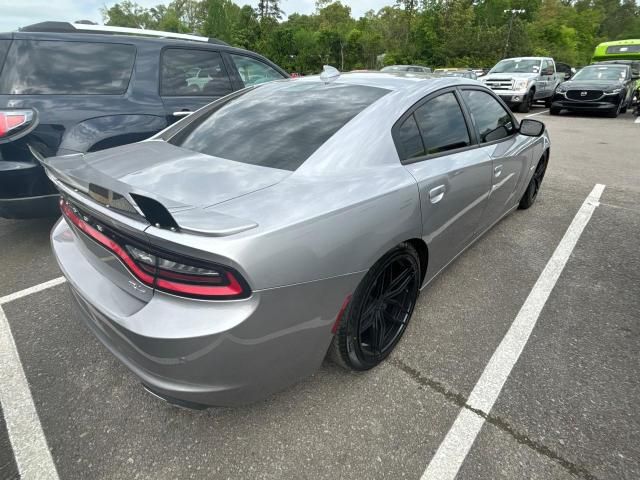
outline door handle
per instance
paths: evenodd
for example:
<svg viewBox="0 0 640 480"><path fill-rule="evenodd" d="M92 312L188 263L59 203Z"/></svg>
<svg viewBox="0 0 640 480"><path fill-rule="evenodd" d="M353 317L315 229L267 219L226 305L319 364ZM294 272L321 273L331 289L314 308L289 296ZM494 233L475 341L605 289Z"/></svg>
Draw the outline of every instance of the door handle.
<svg viewBox="0 0 640 480"><path fill-rule="evenodd" d="M435 204L441 201L444 195L445 191L445 185L439 185L429 191L429 198L432 204Z"/></svg>
<svg viewBox="0 0 640 480"><path fill-rule="evenodd" d="M193 113L192 111L184 110L180 111L177 111L172 113L172 116L177 117L182 117L187 116Z"/></svg>
<svg viewBox="0 0 640 480"><path fill-rule="evenodd" d="M496 165L498 166L494 167L494 175L496 178L500 177L500 176L502 172L502 165Z"/></svg>

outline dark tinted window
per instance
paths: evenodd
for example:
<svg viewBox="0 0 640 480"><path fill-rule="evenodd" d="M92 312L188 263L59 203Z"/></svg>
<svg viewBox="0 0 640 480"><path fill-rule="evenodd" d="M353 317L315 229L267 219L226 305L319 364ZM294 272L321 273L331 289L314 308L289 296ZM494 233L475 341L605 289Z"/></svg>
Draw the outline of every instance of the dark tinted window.
<svg viewBox="0 0 640 480"><path fill-rule="evenodd" d="M251 86L275 80L283 79L284 76L271 67L260 61L246 56L231 54L232 59L245 86Z"/></svg>
<svg viewBox="0 0 640 480"><path fill-rule="evenodd" d="M470 145L470 140L465 121L462 111L453 93L446 93L430 100L416 110L414 114L422 135L427 155L464 147Z"/></svg>
<svg viewBox="0 0 640 480"><path fill-rule="evenodd" d="M232 91L231 83L223 63L220 53L213 51L170 48L164 51L162 55L161 70L161 95L168 96L210 96L217 97L226 95Z"/></svg>
<svg viewBox="0 0 640 480"><path fill-rule="evenodd" d="M0 40L0 73L2 70L2 68L4 60L9 48L11 41L12 40L7 40L4 39Z"/></svg>
<svg viewBox="0 0 640 480"><path fill-rule="evenodd" d="M396 131L396 139L398 143L400 156L402 160L418 157L424 155L424 147L420 133L413 114L402 123L402 124Z"/></svg>
<svg viewBox="0 0 640 480"><path fill-rule="evenodd" d="M169 141L173 144L210 155L256 165L289 170L295 170L318 148L351 119L368 106L387 93L387 89L352 85L297 81L284 84L275 84L257 88L227 103L184 128Z"/></svg>
<svg viewBox="0 0 640 480"><path fill-rule="evenodd" d="M9 50L0 80L0 93L11 94L123 94L127 89L135 57L135 48L131 45L103 43L15 40Z"/></svg>
<svg viewBox="0 0 640 480"><path fill-rule="evenodd" d="M462 93L464 100L469 110L474 126L479 133L481 143L490 142L504 138L514 133L514 127L512 119L509 114L496 99L489 94L485 92L477 90L464 90Z"/></svg>

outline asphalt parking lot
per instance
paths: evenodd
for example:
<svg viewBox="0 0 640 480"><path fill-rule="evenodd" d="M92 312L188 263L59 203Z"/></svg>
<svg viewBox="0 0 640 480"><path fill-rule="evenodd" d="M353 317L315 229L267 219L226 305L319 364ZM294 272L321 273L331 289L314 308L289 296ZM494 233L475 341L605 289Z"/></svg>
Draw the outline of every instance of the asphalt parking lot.
<svg viewBox="0 0 640 480"><path fill-rule="evenodd" d="M54 220L14 221L0 220L0 303L15 344L37 415L5 423L18 380L2 383L0 426L0 479L19 478L18 464L24 467L23 477L72 479L293 478L418 479L443 451L440 447L450 437L461 412L470 412L481 420L479 433L471 438L470 449L456 458L444 452L444 465L459 461L457 479L640 479L640 125L629 113L614 119L576 115L551 116L540 106L528 115L545 122L552 138L551 160L540 196L531 210L512 213L467 251L423 291L409 329L389 361L367 373L347 373L327 361L314 376L262 402L246 407L190 411L173 408L146 393L135 378L80 324L70 317L67 286L63 283L28 294L5 297L61 276L50 251L48 235ZM597 184L605 186L598 200L587 202L593 210L543 304L530 333L490 411L476 408L470 398L502 342L570 226ZM0 327L0 359L3 366L10 364L10 333ZM29 464L19 463L30 452Z"/></svg>

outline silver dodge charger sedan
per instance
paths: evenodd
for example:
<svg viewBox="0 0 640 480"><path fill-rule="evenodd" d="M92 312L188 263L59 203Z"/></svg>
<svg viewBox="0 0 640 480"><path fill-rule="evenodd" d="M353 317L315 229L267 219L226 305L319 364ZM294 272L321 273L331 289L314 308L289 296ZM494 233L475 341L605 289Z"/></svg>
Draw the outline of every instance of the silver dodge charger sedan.
<svg viewBox="0 0 640 480"><path fill-rule="evenodd" d="M43 159L48 175L60 191L62 216L51 233L54 253L69 283L75 312L106 347L137 375L152 394L182 406L233 405L256 401L312 373L328 355L345 367L356 370L371 369L386 358L405 332L421 288L501 218L518 207L526 209L535 202L549 159L549 140L542 123L528 119L519 122L496 95L476 81L459 78L410 78L377 72L279 81L236 92L205 107L146 141L98 152Z"/></svg>

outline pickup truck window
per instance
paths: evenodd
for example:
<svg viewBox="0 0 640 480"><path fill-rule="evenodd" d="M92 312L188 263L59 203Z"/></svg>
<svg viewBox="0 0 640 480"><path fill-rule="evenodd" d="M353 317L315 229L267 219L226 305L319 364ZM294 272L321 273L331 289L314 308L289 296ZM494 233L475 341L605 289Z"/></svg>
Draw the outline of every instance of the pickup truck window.
<svg viewBox="0 0 640 480"><path fill-rule="evenodd" d="M540 72L541 62L539 59L505 59L496 64L492 70L488 73L536 73Z"/></svg>
<svg viewBox="0 0 640 480"><path fill-rule="evenodd" d="M544 60L542 63L542 74L545 75L552 75L555 73L554 68L553 62L549 60Z"/></svg>

